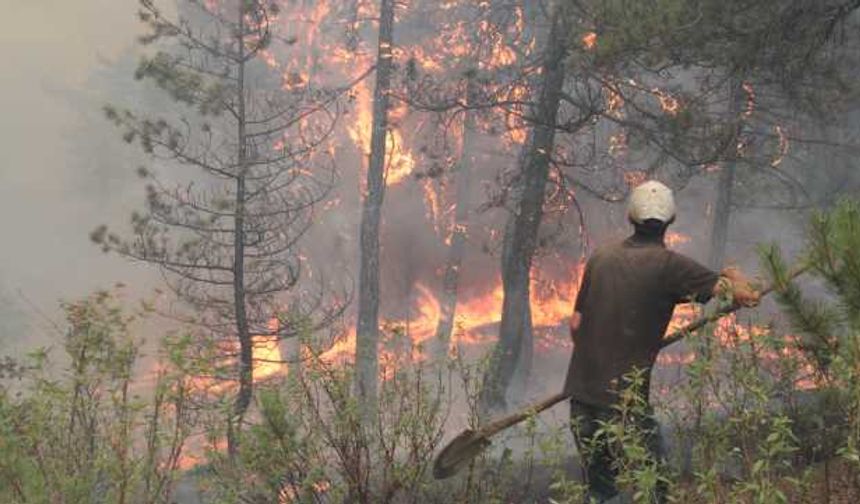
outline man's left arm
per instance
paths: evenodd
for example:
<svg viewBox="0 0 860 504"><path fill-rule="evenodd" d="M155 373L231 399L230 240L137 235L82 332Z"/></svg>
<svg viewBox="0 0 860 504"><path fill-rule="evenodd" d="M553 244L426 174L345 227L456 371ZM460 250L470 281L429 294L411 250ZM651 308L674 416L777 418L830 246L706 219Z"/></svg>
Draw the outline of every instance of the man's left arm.
<svg viewBox="0 0 860 504"><path fill-rule="evenodd" d="M673 252L667 269L668 283L675 297L680 301L691 298L699 302L706 302L713 297L731 296L732 300L739 305L749 307L756 306L760 299L760 294L741 270L735 267L727 267L718 273L687 257Z"/></svg>
<svg viewBox="0 0 860 504"><path fill-rule="evenodd" d="M720 280L714 288L714 295L719 296L726 296L730 295L733 302L739 306L750 307L758 306L761 296L760 291L754 287L752 283L744 273L738 267L726 267L720 273Z"/></svg>

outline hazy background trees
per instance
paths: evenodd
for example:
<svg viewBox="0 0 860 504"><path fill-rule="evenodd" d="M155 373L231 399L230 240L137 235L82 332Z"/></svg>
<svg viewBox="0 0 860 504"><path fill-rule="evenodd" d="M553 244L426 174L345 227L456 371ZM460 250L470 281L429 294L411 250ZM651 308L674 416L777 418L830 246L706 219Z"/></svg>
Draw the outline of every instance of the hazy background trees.
<svg viewBox="0 0 860 504"><path fill-rule="evenodd" d="M125 142L136 143L161 166L139 168L138 173L146 182L146 212L132 214L133 237L125 239L100 226L91 238L106 250L160 267L171 291L184 306L176 316L199 330L202 344L210 338L224 364L214 367L215 380L237 380L238 386L228 432L231 450L235 450L236 434L253 397L255 348L296 335L298 321L319 315L326 322L328 314L313 313L321 306L321 300L284 295L298 284L303 265L297 245L312 222L313 207L324 198L335 177L329 159L317 150L331 131L336 114L325 107L331 99L321 92L282 93L264 85L268 68L257 57L272 42L274 7L254 2L229 2L212 7L190 1L175 20L165 15L153 2L141 1L140 18L152 31L141 40L147 45L155 44L155 52L141 61L135 77L150 80L177 103L178 115L168 119L106 107L106 117L121 129ZM165 170L187 169L192 173L166 176Z"/></svg>
<svg viewBox="0 0 860 504"><path fill-rule="evenodd" d="M147 47L111 52L102 71L74 84L88 89L61 93L61 100L74 101L81 127L58 141L53 120L61 115L17 84L6 97L13 117L6 146L11 160L0 174L8 210L2 213L12 238L1 249L7 298L55 284L76 293L102 278L129 275L135 288L164 280L143 272L161 269L170 290L158 298L164 313L195 331L182 349L208 365L189 369L201 398L221 400L215 418L254 425L251 456L271 441L290 443L290 488L294 493L320 483L313 496L320 499L326 477L305 473L296 431L314 436L313 426L332 426L328 440L312 446L320 454L333 447L352 481L348 491L369 499L371 474L393 456L372 429L410 431L431 451L444 427L436 423L445 404L408 380L423 375L392 358L408 348L420 364L432 342L437 363L453 353L467 359L490 355L487 369L474 370L464 395L481 400L483 411L509 408L557 386L564 371L553 368L530 374L532 363L563 362L566 340L546 337L565 322L558 316L550 329L534 327L535 294L551 280L575 279L577 262L596 244L626 233L623 202L630 187L647 176L660 178L678 190L683 250L714 265L740 259L751 270L756 242L775 238L793 252L804 243L797 224L811 208L828 206L840 193L856 190L855 2L660 1L492 2L239 2L143 2L144 16L157 35ZM410 396L428 424L425 432L387 410L355 445L351 430L357 391L369 407L377 395L388 406ZM457 311L493 289L498 278L504 297L464 346ZM86 232L98 222L109 225L93 235L109 249L161 268L130 273L112 258L81 251ZM271 364L301 385L265 391L268 411L254 410L257 364ZM319 330L338 316L350 296L340 296L330 310L325 304L326 281L334 276L347 286L357 278L358 302L348 305L342 331ZM56 326L50 309L37 313L61 292L22 307L39 323L17 326L17 315L0 314L0 324L28 337L36 326ZM145 147L140 157L94 124L103 102L117 103L107 114L127 139ZM257 422L272 411L299 422L280 434ZM289 357L259 353L296 334L310 337L312 346L292 340ZM265 492L279 493L286 485L260 465ZM35 19L68 21L32 7L18 8ZM74 74L35 43L32 54ZM140 202L144 191L144 208L126 229L122 221ZM43 80L57 76L14 62ZM140 51L146 55L138 70L139 82L130 82ZM409 473L410 486L421 480L421 474Z"/></svg>
<svg viewBox="0 0 860 504"><path fill-rule="evenodd" d="M393 38L395 19L395 2L391 0L382 0L379 6L379 19L371 133L366 182L363 188L362 217L360 229L360 257L356 335L356 387L358 394L371 402L376 400L376 383L378 379L379 313L380 289L379 258L381 216L385 190L388 155L388 120L391 85Z"/></svg>

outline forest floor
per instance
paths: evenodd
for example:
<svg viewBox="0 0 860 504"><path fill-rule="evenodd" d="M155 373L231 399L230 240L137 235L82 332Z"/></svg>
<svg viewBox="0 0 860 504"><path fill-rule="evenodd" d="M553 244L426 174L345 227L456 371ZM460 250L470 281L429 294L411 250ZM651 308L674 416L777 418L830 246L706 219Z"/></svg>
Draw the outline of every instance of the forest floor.
<svg viewBox="0 0 860 504"><path fill-rule="evenodd" d="M788 492L789 502L805 504L855 504L860 503L860 473L846 461L840 458L836 458L828 461L816 464L812 469L812 485L805 495L801 492Z"/></svg>
<svg viewBox="0 0 860 504"><path fill-rule="evenodd" d="M821 462L808 469L799 469L795 477L802 480L804 473L809 472L806 486L801 489L787 484L781 487L787 498L788 504L860 504L860 473L846 461L840 458L835 458L825 462ZM539 464L535 464L512 472L520 476L519 481L512 483L508 497L504 502L514 504L546 504L554 502L554 492L550 488L552 481L551 471ZM430 482L423 488L426 492L419 501L428 504L445 504L455 502L465 504L476 504L484 502L487 495L479 492L470 499L458 491L466 475L459 475L441 485L436 482ZM180 484L174 497L177 504L206 504L206 499L198 491L193 477L186 477ZM675 502L679 504L698 504L697 500L687 500L682 496L686 487L690 493L695 494L694 483L681 483L681 494ZM575 457L571 457L565 465L565 471L571 476L576 477L579 473L579 464ZM621 496L612 501L612 504L624 504L634 502L629 496ZM727 494L724 502L743 503L755 501L751 498L747 500L729 499ZM416 502L408 496L404 496L404 502ZM731 483L726 481L726 493ZM492 478L498 475L486 475Z"/></svg>
<svg viewBox="0 0 860 504"><path fill-rule="evenodd" d="M824 462L820 462L811 467L797 469L793 477L799 481L803 480L807 483L801 486L785 483L778 487L784 492L788 504L860 504L860 472L843 458L834 458ZM735 499L729 499L727 495L723 502L742 503L755 503L753 498L739 500ZM681 483L681 493L687 487L691 493L695 493L692 483ZM682 497L677 502L681 504L692 504L694 501L687 501ZM726 489L731 484L727 481Z"/></svg>

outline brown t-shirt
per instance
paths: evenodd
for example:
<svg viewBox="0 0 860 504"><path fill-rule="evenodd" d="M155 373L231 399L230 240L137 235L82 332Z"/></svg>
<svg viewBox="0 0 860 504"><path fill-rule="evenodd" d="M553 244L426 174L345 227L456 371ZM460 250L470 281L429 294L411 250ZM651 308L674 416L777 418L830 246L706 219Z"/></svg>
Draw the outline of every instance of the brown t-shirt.
<svg viewBox="0 0 860 504"><path fill-rule="evenodd" d="M693 300L704 302L708 300L719 277L717 273L691 259L666 249L661 241L634 236L621 243L600 249L588 261L575 308L582 316L579 328L573 335L574 349L564 389L579 401L597 405L611 405L615 401L618 385L622 376L637 367L649 373L661 348L661 343L676 304Z"/></svg>

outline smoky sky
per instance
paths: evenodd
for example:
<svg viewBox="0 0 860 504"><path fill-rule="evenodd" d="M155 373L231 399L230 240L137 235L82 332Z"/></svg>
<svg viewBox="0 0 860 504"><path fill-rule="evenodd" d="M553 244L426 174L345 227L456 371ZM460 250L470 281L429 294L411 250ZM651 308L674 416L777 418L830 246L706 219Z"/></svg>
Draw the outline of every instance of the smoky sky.
<svg viewBox="0 0 860 504"><path fill-rule="evenodd" d="M99 0L5 0L0 18L0 58L5 64L0 76L0 180L0 295L6 310L34 318L34 305L47 314L56 314L59 299L71 299L118 281L130 282L153 276L116 258L102 254L89 241L88 232L98 224L124 221L134 203L139 203L127 157L129 150L117 145L117 136L100 114L101 105L118 99L125 80L132 81L131 74L118 61L134 60L135 35L140 32L135 1ZM12 346L26 338L16 334Z"/></svg>
<svg viewBox="0 0 860 504"><path fill-rule="evenodd" d="M99 224L122 225L144 200L140 182L132 175L136 166L145 162L135 148L125 145L99 111L105 103L145 110L155 103L152 92L131 78L139 55L134 37L142 30L136 16L136 0L4 0L0 26L0 57L4 63L0 76L0 265L0 347L21 348L44 327L37 310L55 318L59 299L73 299L117 282L125 282L142 294L159 282L154 270L134 265L115 256L102 254L89 240L88 233ZM397 200L420 200L413 187L388 192L385 219L392 236L384 253L400 266L424 249L426 257L415 258L412 268L434 272L442 266L445 250L434 240L431 232L411 224L422 215L403 211ZM801 243L798 213L750 209L732 219L728 259L755 270L755 246L760 241L775 241L796 247ZM700 260L706 259L709 214L716 174L692 182L679 197L679 217L675 229L693 238L680 249ZM591 201L583 196L587 225L595 245L628 232L623 205ZM358 252L353 234L358 231L355 219L343 218L343 256L355 258ZM479 262L488 279L497 277L498 257L471 255L465 259L469 271L477 270L469 262ZM19 337L21 324L10 324L11 317L29 320L32 333ZM357 208L357 183L343 186ZM396 282L389 282L383 289L401 299ZM562 244L578 252L578 238ZM354 155L351 164L340 169L348 170L360 165ZM409 276L393 268L399 279ZM495 225L501 230L501 217L495 217ZM329 220L327 233L337 227ZM348 260L336 268L348 268Z"/></svg>

